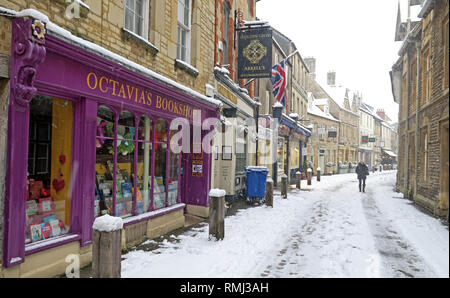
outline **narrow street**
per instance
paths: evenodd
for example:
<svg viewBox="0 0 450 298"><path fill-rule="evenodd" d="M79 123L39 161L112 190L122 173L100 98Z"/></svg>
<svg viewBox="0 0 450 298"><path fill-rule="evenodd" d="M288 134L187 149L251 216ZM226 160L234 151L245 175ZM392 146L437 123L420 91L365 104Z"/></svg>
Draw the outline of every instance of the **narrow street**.
<svg viewBox="0 0 450 298"><path fill-rule="evenodd" d="M366 193L359 193L355 174L347 174L324 177L320 183L313 180L313 191L291 191L285 201L279 195L275 197L274 209L262 206L239 211L235 216L227 217L225 221L225 240L217 242L208 241L208 225L204 224L181 235L172 237L173 241L165 241L158 249L151 251L136 250L125 255L122 264L122 277L449 277L449 229L438 220L424 213L393 191L396 171L370 174L367 183Z"/></svg>

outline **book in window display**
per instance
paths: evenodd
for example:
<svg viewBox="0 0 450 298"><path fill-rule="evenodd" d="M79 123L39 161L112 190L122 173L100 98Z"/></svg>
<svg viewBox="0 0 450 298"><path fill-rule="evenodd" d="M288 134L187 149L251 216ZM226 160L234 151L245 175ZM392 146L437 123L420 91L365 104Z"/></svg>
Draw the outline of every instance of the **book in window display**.
<svg viewBox="0 0 450 298"><path fill-rule="evenodd" d="M48 223L41 223L41 229L42 239L48 239L52 237L53 237L52 232L51 226L50 223L46 222Z"/></svg>
<svg viewBox="0 0 450 298"><path fill-rule="evenodd" d="M31 242L36 242L42 240L42 237L41 224L37 223L38 224L34 224L30 225Z"/></svg>
<svg viewBox="0 0 450 298"><path fill-rule="evenodd" d="M43 187L43 181L30 181L29 188L29 193L30 191L29 198L31 200L35 200L40 198L41 196L41 191Z"/></svg>

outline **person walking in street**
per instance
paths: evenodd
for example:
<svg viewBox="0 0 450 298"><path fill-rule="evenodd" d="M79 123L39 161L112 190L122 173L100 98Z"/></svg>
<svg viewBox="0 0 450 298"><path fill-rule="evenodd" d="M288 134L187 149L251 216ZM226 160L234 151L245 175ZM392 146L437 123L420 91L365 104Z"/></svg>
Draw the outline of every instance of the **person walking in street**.
<svg viewBox="0 0 450 298"><path fill-rule="evenodd" d="M364 161L360 161L356 169L356 172L358 176L359 184L359 191L365 192L366 183L366 179L369 174L369 171L367 165L365 165Z"/></svg>

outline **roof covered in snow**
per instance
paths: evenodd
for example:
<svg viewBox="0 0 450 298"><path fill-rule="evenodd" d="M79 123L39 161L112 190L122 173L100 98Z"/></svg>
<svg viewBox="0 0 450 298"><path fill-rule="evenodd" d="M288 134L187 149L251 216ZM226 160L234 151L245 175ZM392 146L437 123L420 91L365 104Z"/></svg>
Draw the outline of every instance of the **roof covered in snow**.
<svg viewBox="0 0 450 298"><path fill-rule="evenodd" d="M327 113L321 110L315 103L315 100L312 105L308 105L308 107L307 112L312 115L320 117L333 121L340 122L339 120L334 117L329 113Z"/></svg>

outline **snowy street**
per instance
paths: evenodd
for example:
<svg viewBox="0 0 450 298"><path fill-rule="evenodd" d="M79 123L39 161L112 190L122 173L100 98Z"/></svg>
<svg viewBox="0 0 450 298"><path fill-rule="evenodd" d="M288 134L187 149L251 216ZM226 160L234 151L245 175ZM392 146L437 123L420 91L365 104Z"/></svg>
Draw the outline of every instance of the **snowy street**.
<svg viewBox="0 0 450 298"><path fill-rule="evenodd" d="M366 193L359 193L356 174L348 174L322 177L322 182L313 181L312 191L291 191L284 201L277 192L274 201L274 208L259 206L239 211L236 216L225 217L225 240L217 242L208 240L208 225L205 223L178 236L173 236L171 241L164 240L163 245L156 250L146 251L137 249L123 256L122 277L153 277L208 278L313 277L449 277L449 229L438 220L419 210L409 200L403 199L402 195L394 192L396 171L369 174Z"/></svg>

